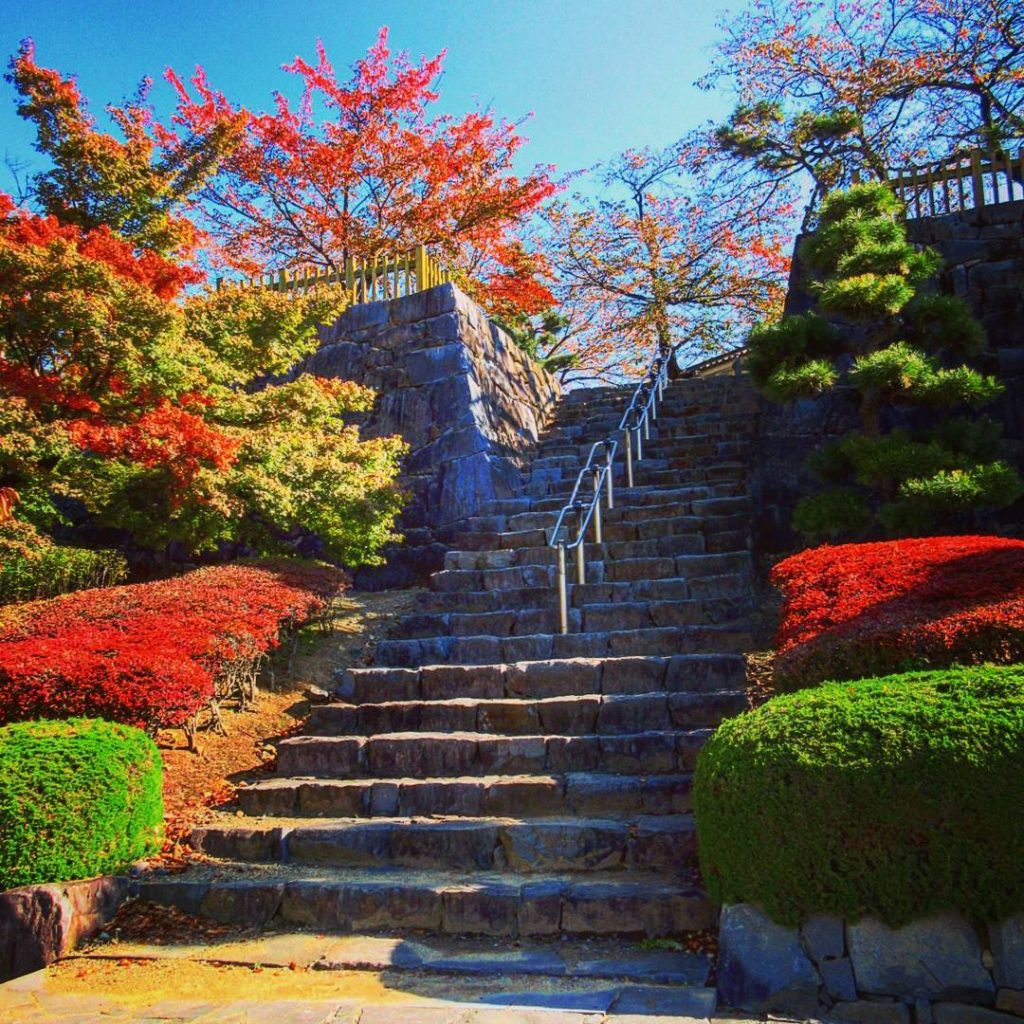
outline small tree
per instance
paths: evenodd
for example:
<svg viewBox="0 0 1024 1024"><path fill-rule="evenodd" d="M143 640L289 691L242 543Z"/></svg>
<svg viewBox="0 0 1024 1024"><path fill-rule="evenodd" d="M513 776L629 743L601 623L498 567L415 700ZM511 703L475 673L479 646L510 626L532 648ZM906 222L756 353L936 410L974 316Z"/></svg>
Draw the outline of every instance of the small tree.
<svg viewBox="0 0 1024 1024"><path fill-rule="evenodd" d="M999 382L959 361L978 354L985 345L982 329L959 298L922 291L920 286L942 265L938 252L918 249L907 242L900 201L882 184L865 184L828 195L822 205L817 230L803 244L800 255L823 279L812 286L819 310L760 326L751 334L749 368L757 384L771 397L784 402L840 388L852 391L859 400L861 429L818 452L812 467L829 488L798 503L793 525L810 539L832 539L869 531L876 523L894 535L916 535L977 509L1006 507L1022 494L1017 471L993 457L998 432L991 420L965 415L993 401L1003 390ZM913 414L913 408L959 410L961 415L941 421Z"/></svg>

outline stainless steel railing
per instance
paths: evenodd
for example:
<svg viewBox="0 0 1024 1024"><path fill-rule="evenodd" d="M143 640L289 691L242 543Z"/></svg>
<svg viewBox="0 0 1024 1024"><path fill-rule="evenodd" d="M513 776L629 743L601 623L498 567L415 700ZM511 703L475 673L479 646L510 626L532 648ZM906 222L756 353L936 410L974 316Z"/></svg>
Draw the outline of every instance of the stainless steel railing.
<svg viewBox="0 0 1024 1024"><path fill-rule="evenodd" d="M616 456L620 447L619 437L614 435L593 444L579 473L568 502L560 511L548 544L557 550L557 580L561 633L568 633L568 595L567 564L570 552L575 552L577 584L586 583L586 537L590 524L594 523L594 544L603 544L601 503L606 498L608 510L614 508L614 489L613 476ZM626 487L634 486L634 463L643 460L644 442L649 441L651 423L657 420L657 406L664 396L670 357L658 354L652 362L645 377L637 386L615 432L622 437Z"/></svg>

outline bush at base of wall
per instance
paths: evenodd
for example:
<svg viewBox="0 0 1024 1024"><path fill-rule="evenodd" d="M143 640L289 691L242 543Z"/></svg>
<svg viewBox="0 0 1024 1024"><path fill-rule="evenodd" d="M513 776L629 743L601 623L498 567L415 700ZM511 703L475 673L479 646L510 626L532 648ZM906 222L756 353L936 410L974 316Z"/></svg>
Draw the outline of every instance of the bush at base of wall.
<svg viewBox="0 0 1024 1024"><path fill-rule="evenodd" d="M1024 908L1024 852L1020 826L1024 813L1024 667L993 668L989 666L901 675L836 684L775 698L757 710L723 723L703 750L697 765L694 794L703 876L712 897L723 903L756 903L782 924L795 924L811 913L832 913L853 921L870 914L893 926L945 909L957 909L976 921L996 920Z"/></svg>
<svg viewBox="0 0 1024 1024"><path fill-rule="evenodd" d="M162 840L162 762L156 744L139 729L98 720L76 719L63 722L53 721L20 723L0 728L0 889L116 873L135 860L158 851Z"/></svg>

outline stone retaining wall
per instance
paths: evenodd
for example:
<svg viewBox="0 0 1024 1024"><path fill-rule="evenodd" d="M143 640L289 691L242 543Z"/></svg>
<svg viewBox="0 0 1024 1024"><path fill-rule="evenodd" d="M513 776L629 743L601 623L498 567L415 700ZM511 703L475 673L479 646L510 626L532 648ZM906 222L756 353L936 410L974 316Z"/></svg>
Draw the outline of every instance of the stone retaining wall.
<svg viewBox="0 0 1024 1024"><path fill-rule="evenodd" d="M357 381L378 391L376 408L360 424L365 437L400 434L410 447L401 482L413 497L401 521L408 541L401 552L391 552L391 570L377 580L392 585L410 581L440 567L445 541L462 520L476 513L485 501L514 495L519 487L519 460L535 444L560 395L559 383L525 355L477 306L453 285L447 284L410 296L354 306L321 332L321 347L294 371Z"/></svg>
<svg viewBox="0 0 1024 1024"><path fill-rule="evenodd" d="M956 912L943 913L893 930L870 917L853 924L824 914L810 917L799 929L780 926L750 904L723 907L719 934L718 989L722 1004L756 1013L773 1012L868 1024L1017 1024L1024 1015L1024 913L978 931Z"/></svg>
<svg viewBox="0 0 1024 1024"><path fill-rule="evenodd" d="M128 893L129 878L120 876L109 876L80 881L23 887L0 892L0 983L40 969L74 949L80 942L96 934L113 916Z"/></svg>

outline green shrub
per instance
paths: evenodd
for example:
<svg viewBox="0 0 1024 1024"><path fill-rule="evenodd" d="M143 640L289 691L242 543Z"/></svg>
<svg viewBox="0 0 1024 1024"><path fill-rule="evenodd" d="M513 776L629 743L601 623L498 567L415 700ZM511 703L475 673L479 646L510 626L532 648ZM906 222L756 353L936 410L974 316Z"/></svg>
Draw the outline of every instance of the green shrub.
<svg viewBox="0 0 1024 1024"><path fill-rule="evenodd" d="M995 668L988 666L908 674L836 684L774 698L757 710L722 723L703 751L697 765L694 794L703 878L716 901L757 903L778 922L792 924L813 912L833 913L854 920L872 914L894 926L943 909L958 909L978 923L1024 909L1024 847L1020 824L1024 817L1024 667Z"/></svg>
<svg viewBox="0 0 1024 1024"><path fill-rule="evenodd" d="M0 889L32 884L69 880L122 871L134 860L159 851L162 839L162 763L156 744L139 729L94 719L74 719L62 722L54 721L19 723L0 728Z"/></svg>
<svg viewBox="0 0 1024 1024"><path fill-rule="evenodd" d="M127 575L127 564L121 553L111 550L93 550L53 545L44 547L39 554L31 556L5 553L0 560L0 604L50 597L76 590L114 585L123 581Z"/></svg>

